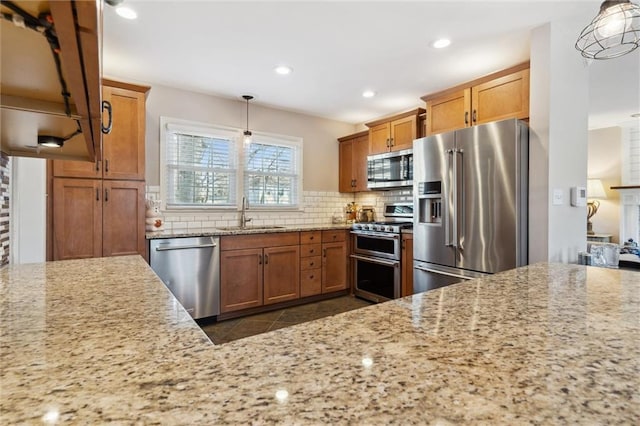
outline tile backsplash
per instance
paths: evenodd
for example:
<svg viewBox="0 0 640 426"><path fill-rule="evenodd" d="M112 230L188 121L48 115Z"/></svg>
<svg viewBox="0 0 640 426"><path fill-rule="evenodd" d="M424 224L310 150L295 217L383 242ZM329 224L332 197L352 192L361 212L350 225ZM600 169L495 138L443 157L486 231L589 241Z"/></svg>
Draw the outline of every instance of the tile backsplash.
<svg viewBox="0 0 640 426"><path fill-rule="evenodd" d="M370 205L374 207L376 215L376 220L382 220L383 205L387 202L412 202L411 189L400 190L377 192L367 192L352 194L347 193L316 191L303 191L303 206L301 210L293 211L271 211L247 210L247 216L253 220L249 223L254 226L271 225L289 226L312 225L326 225L331 224L333 215L337 213L343 213L347 204L354 201L359 205ZM195 230L203 228L213 228L219 226L233 226L238 225L239 217L238 211L231 211L188 212L174 211L162 211L160 215L164 218L164 230ZM160 187L148 185L146 189L146 199L157 200L160 196Z"/></svg>

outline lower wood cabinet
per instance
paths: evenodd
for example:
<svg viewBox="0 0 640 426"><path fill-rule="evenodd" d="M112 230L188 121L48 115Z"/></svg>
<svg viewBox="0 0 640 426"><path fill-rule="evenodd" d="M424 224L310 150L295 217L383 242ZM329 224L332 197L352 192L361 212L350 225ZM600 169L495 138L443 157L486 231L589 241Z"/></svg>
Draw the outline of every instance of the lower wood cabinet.
<svg viewBox="0 0 640 426"><path fill-rule="evenodd" d="M401 260L401 281L402 285L401 292L402 297L414 294L413 289L413 233L402 233Z"/></svg>
<svg viewBox="0 0 640 426"><path fill-rule="evenodd" d="M343 290L348 288L347 271L347 231L341 230L336 231L328 230L322 232L322 293L327 293L335 291Z"/></svg>
<svg viewBox="0 0 640 426"><path fill-rule="evenodd" d="M144 182L132 181L105 181L97 179L54 178L52 185L52 212L53 260L61 260L107 256L139 254L144 256L146 252L145 241L145 208L144 197L145 191Z"/></svg>
<svg viewBox="0 0 640 426"><path fill-rule="evenodd" d="M299 263L300 255L299 232L286 233L258 234L231 236L223 236L220 241L221 251L220 291L221 313L226 313L300 298L300 274Z"/></svg>

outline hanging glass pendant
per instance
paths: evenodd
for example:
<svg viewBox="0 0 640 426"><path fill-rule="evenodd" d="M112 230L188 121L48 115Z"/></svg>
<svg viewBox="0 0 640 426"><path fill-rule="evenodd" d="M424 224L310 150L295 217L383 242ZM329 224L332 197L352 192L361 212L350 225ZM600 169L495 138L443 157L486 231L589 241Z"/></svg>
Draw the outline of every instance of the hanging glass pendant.
<svg viewBox="0 0 640 426"><path fill-rule="evenodd" d="M602 3L599 13L587 27L583 30L574 46L581 52L583 57L590 59L610 59L622 56L634 50L640 46L640 6L628 0L609 0Z"/></svg>

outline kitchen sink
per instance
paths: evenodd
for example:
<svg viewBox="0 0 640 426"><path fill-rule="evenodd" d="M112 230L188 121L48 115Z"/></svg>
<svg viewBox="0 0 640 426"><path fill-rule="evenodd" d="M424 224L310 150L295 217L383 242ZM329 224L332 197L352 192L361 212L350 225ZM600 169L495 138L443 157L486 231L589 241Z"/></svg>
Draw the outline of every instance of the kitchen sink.
<svg viewBox="0 0 640 426"><path fill-rule="evenodd" d="M264 225L248 225L244 227L238 226L219 226L215 228L217 229L226 231L243 230L265 230L282 229L286 228L284 226Z"/></svg>

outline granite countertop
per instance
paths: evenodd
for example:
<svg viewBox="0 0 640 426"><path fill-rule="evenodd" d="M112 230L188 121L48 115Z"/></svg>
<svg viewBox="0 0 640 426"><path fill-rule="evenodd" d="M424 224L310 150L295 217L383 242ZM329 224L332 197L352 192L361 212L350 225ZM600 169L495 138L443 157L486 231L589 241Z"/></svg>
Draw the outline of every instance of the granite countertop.
<svg viewBox="0 0 640 426"><path fill-rule="evenodd" d="M255 424L537 424L637 424L640 414L640 278L638 272L559 264L538 264L224 344L214 347L140 257L119 257L12 266L0 270L1 377L0 390L0 424L32 423Z"/></svg>
<svg viewBox="0 0 640 426"><path fill-rule="evenodd" d="M218 236L269 233L296 232L301 231L332 230L351 229L351 224L328 224L326 225L301 225L275 226L270 226L250 225L245 228L229 227L235 229L225 229L225 227L217 228L204 228L188 229L166 230L146 233L146 239L158 239L180 237Z"/></svg>

